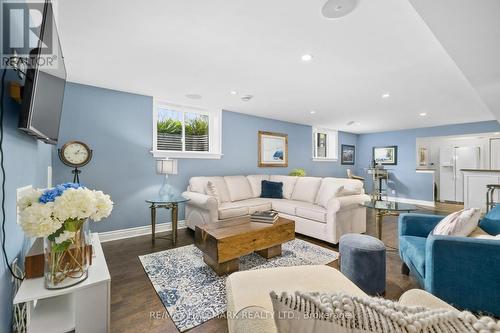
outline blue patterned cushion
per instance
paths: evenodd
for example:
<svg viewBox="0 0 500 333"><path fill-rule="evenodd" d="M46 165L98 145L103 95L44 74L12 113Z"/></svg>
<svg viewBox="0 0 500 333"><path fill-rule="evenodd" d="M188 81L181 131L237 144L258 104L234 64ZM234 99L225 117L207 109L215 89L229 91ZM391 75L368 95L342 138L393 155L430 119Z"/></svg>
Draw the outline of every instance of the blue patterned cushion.
<svg viewBox="0 0 500 333"><path fill-rule="evenodd" d="M283 197L283 183L281 182L275 182L263 180L262 179L262 183L261 198L273 198L282 199Z"/></svg>
<svg viewBox="0 0 500 333"><path fill-rule="evenodd" d="M479 225L481 229L482 229L491 235L496 235L500 234L500 204L498 205L497 205L487 213L481 221Z"/></svg>

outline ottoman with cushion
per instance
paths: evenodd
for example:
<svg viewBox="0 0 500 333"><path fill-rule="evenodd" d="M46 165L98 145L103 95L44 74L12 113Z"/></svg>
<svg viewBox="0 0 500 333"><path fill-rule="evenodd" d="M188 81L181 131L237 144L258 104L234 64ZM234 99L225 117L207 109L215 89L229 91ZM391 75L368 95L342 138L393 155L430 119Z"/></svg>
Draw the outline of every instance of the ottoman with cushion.
<svg viewBox="0 0 500 333"><path fill-rule="evenodd" d="M384 293L386 282L386 249L384 243L378 239L368 235L352 234L346 234L341 237L339 246L340 256L340 268L342 273L366 293L370 295L380 295Z"/></svg>

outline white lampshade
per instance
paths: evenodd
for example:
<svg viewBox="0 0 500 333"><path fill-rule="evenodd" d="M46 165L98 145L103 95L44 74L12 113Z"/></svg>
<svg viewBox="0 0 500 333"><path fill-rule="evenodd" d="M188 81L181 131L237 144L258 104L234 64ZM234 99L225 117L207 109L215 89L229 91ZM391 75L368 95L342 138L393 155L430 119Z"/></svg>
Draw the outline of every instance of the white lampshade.
<svg viewBox="0 0 500 333"><path fill-rule="evenodd" d="M177 174L177 160L171 159L163 159L161 160L157 160L157 173L160 174L170 174L174 175Z"/></svg>

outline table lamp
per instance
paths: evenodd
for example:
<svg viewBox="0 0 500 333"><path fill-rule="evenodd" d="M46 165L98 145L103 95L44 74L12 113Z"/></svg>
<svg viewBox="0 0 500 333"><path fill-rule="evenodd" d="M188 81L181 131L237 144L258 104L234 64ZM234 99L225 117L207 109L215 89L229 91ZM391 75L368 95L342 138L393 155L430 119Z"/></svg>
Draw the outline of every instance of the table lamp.
<svg viewBox="0 0 500 333"><path fill-rule="evenodd" d="M163 183L159 191L160 198L163 198L175 196L177 192L173 187L168 184L168 176L177 174L177 160L171 159L164 159L160 160L157 160L157 173L165 175Z"/></svg>

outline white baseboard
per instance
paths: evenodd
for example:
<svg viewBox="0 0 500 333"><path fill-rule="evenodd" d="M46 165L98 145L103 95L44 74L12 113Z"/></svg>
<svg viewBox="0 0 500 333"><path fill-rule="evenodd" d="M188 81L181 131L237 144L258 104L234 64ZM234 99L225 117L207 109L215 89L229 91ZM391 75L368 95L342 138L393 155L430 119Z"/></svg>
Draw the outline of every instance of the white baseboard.
<svg viewBox="0 0 500 333"><path fill-rule="evenodd" d="M106 232L99 232L99 238L101 242L105 242L123 239L151 234L151 228L150 224L145 226L135 227L131 228L115 230ZM170 222L168 223L162 223L156 224L156 233L164 232L172 230L172 226ZM186 228L185 220L178 221L178 229Z"/></svg>
<svg viewBox="0 0 500 333"><path fill-rule="evenodd" d="M424 206L435 207L435 202L433 201L417 200L408 198L396 197L387 197L388 201L393 201L403 203L411 204L415 205Z"/></svg>

